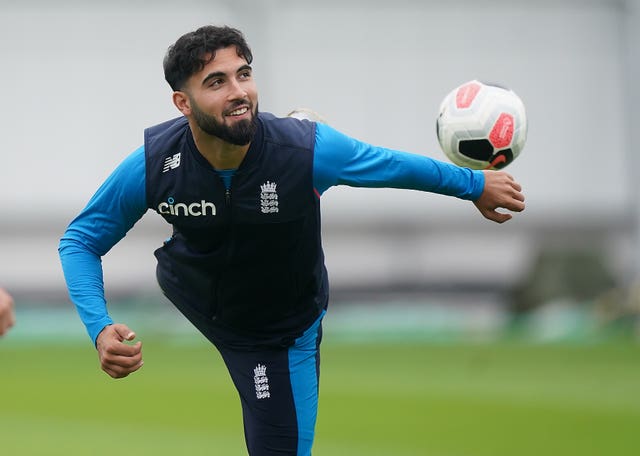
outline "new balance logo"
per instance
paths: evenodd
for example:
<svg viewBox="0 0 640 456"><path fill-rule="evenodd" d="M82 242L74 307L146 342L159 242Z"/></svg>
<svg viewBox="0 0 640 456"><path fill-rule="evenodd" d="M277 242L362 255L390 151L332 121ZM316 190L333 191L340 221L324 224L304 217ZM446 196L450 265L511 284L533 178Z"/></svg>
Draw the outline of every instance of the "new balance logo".
<svg viewBox="0 0 640 456"><path fill-rule="evenodd" d="M180 163L181 153L178 153L166 158L164 162L163 173L164 173L170 170L170 169L174 169L180 166Z"/></svg>
<svg viewBox="0 0 640 456"><path fill-rule="evenodd" d="M254 370L254 379L256 394L257 399L264 399L270 397L269 387L269 383L268 378L266 374L266 366L258 364Z"/></svg>

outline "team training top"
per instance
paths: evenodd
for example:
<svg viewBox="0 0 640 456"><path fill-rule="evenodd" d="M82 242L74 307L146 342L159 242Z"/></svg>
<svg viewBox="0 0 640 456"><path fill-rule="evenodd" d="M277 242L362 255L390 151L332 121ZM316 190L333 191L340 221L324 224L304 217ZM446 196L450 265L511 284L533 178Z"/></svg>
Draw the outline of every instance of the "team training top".
<svg viewBox="0 0 640 456"><path fill-rule="evenodd" d="M104 327L113 323L106 306L101 259L134 225L151 207L171 223L172 211L179 211L172 197L152 207L149 202L155 197L157 182L150 174L159 174L180 168L179 154L170 155L156 166L149 156L155 145L146 141L144 145L133 152L119 165L100 187L77 217L70 223L60 242L59 251L69 295L75 305L91 339L95 344L97 337ZM325 124L293 119L278 119L269 113L260 113L258 133L291 129L308 131L310 136L308 150L309 174L308 179L313 188L313 198L317 201L328 188L339 185L358 187L393 188L420 190L471 200L479 198L485 185L483 172L460 167L424 156L375 146L352 138ZM209 173L215 171L197 151L185 117L170 124L184 130L183 153L188 153L200 163L197 176L202 176L206 167ZM262 188L262 212L269 212L270 204L276 204L269 198L277 198L275 182L265 181ZM206 214L208 209L215 217L215 205L203 199L193 207L195 215ZM234 179L243 182L240 170L238 175L232 178L233 172L218 172L227 189L234 187ZM171 301L211 340L215 342L184 310L166 290L157 272L161 286ZM260 166L269 168L279 153L277 144L271 146L270 154ZM189 181L191 174L186 174L180 188L190 187L198 178ZM277 169L290 175L299 171L288 171L285 162ZM320 261L324 269L318 229L317 239ZM157 253L166 250L166 244L155 252L161 267L161 258ZM190 260L198 261L198 252L192 252ZM319 226L319 211L313 222ZM254 140L251 145L249 155L258 141ZM282 138L297 136L287 132ZM265 236L263 244L269 244L269 237ZM226 263L233 266L233 257ZM174 238L178 234L174 223ZM261 225L268 232L269 225ZM156 167L152 172L148 166Z"/></svg>

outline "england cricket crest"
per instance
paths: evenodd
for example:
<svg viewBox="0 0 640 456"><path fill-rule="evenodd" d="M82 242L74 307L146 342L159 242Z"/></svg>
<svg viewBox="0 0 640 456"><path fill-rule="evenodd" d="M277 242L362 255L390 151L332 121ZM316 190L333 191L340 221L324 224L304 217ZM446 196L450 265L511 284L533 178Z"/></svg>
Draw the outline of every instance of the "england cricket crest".
<svg viewBox="0 0 640 456"><path fill-rule="evenodd" d="M256 395L257 399L265 399L270 397L269 384L269 380L266 374L266 366L264 365L258 364L254 370L254 379Z"/></svg>
<svg viewBox="0 0 640 456"><path fill-rule="evenodd" d="M275 213L279 212L278 204L278 195L276 191L276 185L278 184L268 181L261 185L261 192L260 196L261 202L261 212L266 214L269 213Z"/></svg>

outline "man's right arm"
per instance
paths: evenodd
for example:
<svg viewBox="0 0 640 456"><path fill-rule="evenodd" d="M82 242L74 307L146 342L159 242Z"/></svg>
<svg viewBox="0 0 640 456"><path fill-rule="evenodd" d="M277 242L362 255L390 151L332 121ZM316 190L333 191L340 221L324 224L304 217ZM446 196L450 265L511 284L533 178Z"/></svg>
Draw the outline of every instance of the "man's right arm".
<svg viewBox="0 0 640 456"><path fill-rule="evenodd" d="M75 305L94 345L98 336L104 327L113 323L107 311L104 290L101 257L120 241L147 210L146 197L144 148L140 147L122 162L99 188L79 215L70 223L59 244L59 254L70 298Z"/></svg>

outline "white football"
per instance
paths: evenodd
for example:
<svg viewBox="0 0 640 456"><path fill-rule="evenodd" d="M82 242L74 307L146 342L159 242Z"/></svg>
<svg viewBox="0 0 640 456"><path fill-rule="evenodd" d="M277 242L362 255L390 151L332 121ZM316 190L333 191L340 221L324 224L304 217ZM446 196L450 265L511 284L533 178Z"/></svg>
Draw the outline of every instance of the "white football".
<svg viewBox="0 0 640 456"><path fill-rule="evenodd" d="M437 137L443 152L454 164L475 169L501 169L508 165L519 156L525 144L527 136L527 119L524 105L520 97L510 89L473 80L453 89L442 101L437 121Z"/></svg>

